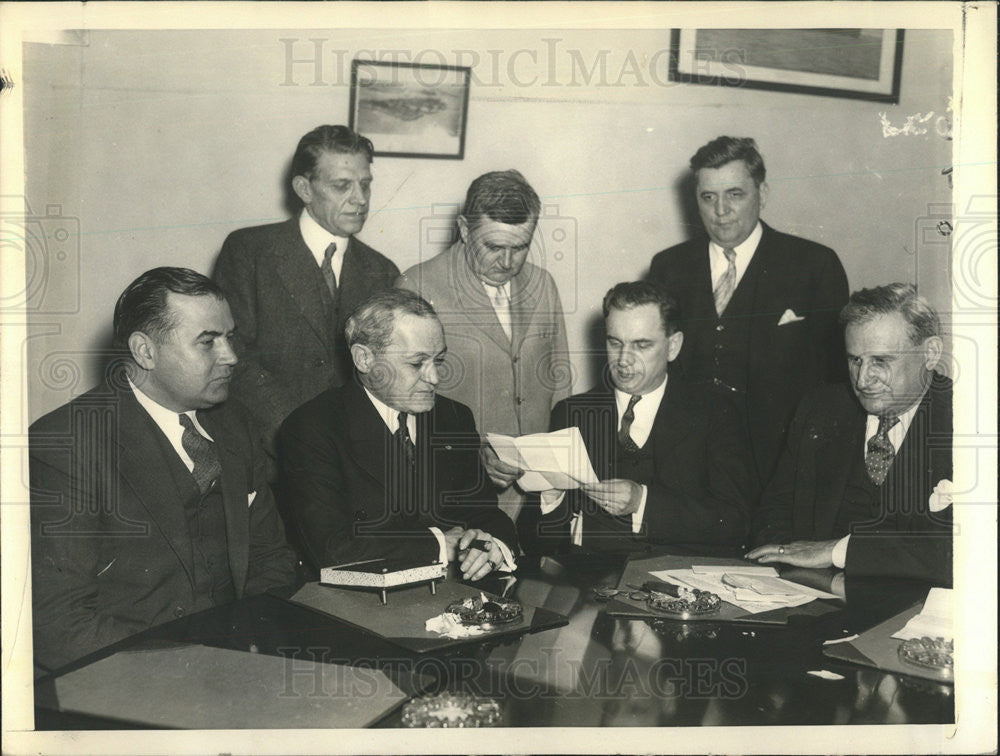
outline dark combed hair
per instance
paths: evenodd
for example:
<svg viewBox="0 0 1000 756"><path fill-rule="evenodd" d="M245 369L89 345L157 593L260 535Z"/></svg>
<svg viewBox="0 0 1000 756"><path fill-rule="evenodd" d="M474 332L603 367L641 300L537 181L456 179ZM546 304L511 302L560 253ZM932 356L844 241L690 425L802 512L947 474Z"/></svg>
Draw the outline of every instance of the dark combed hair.
<svg viewBox="0 0 1000 756"><path fill-rule="evenodd" d="M941 327L939 316L932 306L923 298L919 296L915 285L897 282L882 286L859 290L851 294L847 305L841 310L839 318L843 326L864 324L881 316L893 313L900 313L908 324L910 338L913 345L921 344L928 338L940 335Z"/></svg>
<svg viewBox="0 0 1000 756"><path fill-rule="evenodd" d="M682 318L679 304L660 287L650 281L619 282L607 292L603 300L602 309L605 320L612 309L622 310L644 305L652 304L658 307L664 332L668 336L682 330Z"/></svg>
<svg viewBox="0 0 1000 756"><path fill-rule="evenodd" d="M509 225L521 225L529 220L538 218L540 211L540 201L538 195L519 171L511 169L483 174L474 180L468 189L462 214L470 225L474 226L485 216L497 222Z"/></svg>
<svg viewBox="0 0 1000 756"><path fill-rule="evenodd" d="M168 293L190 296L212 296L218 299L225 299L222 289L211 279L191 269L175 267L158 267L145 272L133 281L118 298L113 315L113 346L118 350L127 351L129 337L136 332L142 332L157 341L162 341L166 335L176 324L171 315L167 302Z"/></svg>
<svg viewBox="0 0 1000 756"><path fill-rule="evenodd" d="M397 315L409 314L419 317L437 317L433 307L419 295L409 290L393 288L381 291L371 296L352 311L345 324L345 335L349 347L358 344L366 346L376 352L383 352L390 343Z"/></svg>
<svg viewBox="0 0 1000 756"><path fill-rule="evenodd" d="M719 168L733 161L740 160L744 162L756 185L760 186L766 179L766 170L763 159L758 151L754 139L725 136L720 136L700 148L690 160L691 172L696 173L703 168Z"/></svg>
<svg viewBox="0 0 1000 756"><path fill-rule="evenodd" d="M312 130L300 139L293 157L291 167L291 176L302 176L312 179L319 158L325 152L348 154L363 154L371 164L374 156L374 148L372 142L367 138L342 125L322 125Z"/></svg>

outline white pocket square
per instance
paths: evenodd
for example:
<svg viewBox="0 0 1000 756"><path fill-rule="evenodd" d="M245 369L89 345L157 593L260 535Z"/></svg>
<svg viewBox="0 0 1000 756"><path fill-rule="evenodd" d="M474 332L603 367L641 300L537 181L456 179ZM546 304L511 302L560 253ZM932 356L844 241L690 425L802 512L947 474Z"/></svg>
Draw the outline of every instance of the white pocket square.
<svg viewBox="0 0 1000 756"><path fill-rule="evenodd" d="M786 324L804 320L805 318L797 315L792 309L786 309L782 315L778 322L778 327Z"/></svg>
<svg viewBox="0 0 1000 756"><path fill-rule="evenodd" d="M247 503L248 507L250 507L255 499L257 495L257 491L253 491L248 494L247 499L248 499Z"/></svg>

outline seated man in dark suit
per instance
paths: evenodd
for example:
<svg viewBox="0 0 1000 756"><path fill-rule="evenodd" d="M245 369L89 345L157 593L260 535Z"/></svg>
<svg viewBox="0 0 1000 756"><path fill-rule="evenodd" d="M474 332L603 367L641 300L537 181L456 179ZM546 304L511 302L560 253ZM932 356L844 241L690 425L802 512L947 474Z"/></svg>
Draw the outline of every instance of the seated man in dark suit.
<svg viewBox="0 0 1000 756"><path fill-rule="evenodd" d="M603 304L610 387L602 385L558 403L552 412L551 431L574 426L579 428L600 482L567 492L542 492L539 517L518 522L525 551L552 552L573 543L595 551L635 551L671 545L718 553L738 553L748 532L750 505L757 494L745 435L736 408L707 389L687 383L681 374L667 369L681 350L683 338L678 307L659 287L648 282L619 283L606 294Z"/></svg>
<svg viewBox="0 0 1000 756"><path fill-rule="evenodd" d="M224 241L213 275L228 297L237 326L236 346L241 361L233 376L233 395L252 411L264 434L265 450L272 455L275 435L282 421L292 410L329 387L340 385L351 377L351 366L343 331L348 313L375 292L392 286L399 272L395 263L357 239L367 219L372 182L371 165L374 149L371 141L343 126L321 125L300 139L291 163L291 187L304 209L295 217L282 222L233 231Z"/></svg>
<svg viewBox="0 0 1000 756"><path fill-rule="evenodd" d="M516 545L512 521L498 509L496 495L479 460L479 437L469 408L435 393L446 348L443 329L431 306L413 292L396 289L376 294L350 315L345 329L358 379L321 394L292 413L279 432L279 456L282 487L309 561L316 568L381 557L394 557L416 562L459 561L464 578L476 580L499 567L514 568L510 548ZM471 549L474 540L486 543Z"/></svg>
<svg viewBox="0 0 1000 756"><path fill-rule="evenodd" d="M909 285L898 283L855 292L842 312L851 385L823 386L804 397L791 428L788 444L776 474L763 495L761 509L754 523L756 548L747 555L763 563L778 562L805 567L840 567L849 575L885 575L921 579L944 584L951 584L952 382L935 371L943 351L938 315Z"/></svg>
<svg viewBox="0 0 1000 756"><path fill-rule="evenodd" d="M263 456L245 411L236 402L225 402L236 358L231 343L234 323L221 290L209 279L188 269L158 268L141 275L121 295L114 311L114 342L126 359L123 373L36 421L30 431L34 653L39 666L52 669L158 623L296 581L295 563L263 474Z"/></svg>

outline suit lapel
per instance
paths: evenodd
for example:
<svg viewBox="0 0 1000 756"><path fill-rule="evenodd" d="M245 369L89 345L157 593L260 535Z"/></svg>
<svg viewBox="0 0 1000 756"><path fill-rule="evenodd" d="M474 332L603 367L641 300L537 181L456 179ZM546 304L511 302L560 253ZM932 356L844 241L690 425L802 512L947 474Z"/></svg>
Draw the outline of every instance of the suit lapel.
<svg viewBox="0 0 1000 756"><path fill-rule="evenodd" d="M349 381L339 394L343 402L343 409L348 421L348 432L351 442L347 451L353 458L356 464L384 488L388 479L386 475L386 446L388 442L388 428L363 389L353 381Z"/></svg>
<svg viewBox="0 0 1000 756"><path fill-rule="evenodd" d="M283 242L272 251L276 271L285 288L298 307L299 312L328 348L332 346L331 336L327 318L323 305L323 294L321 288L324 284L315 259L302 238L297 218L293 218L286 222L283 232Z"/></svg>
<svg viewBox="0 0 1000 756"><path fill-rule="evenodd" d="M512 354L518 353L524 340L536 309L541 303L537 291L540 288L532 275L526 262L520 273L510 281L510 293L511 297L510 306L512 336L510 340L510 349Z"/></svg>
<svg viewBox="0 0 1000 756"><path fill-rule="evenodd" d="M839 511L844 504L847 485L855 466L862 463L866 415L853 397L845 395L839 407L831 407L827 429L820 434L819 429L806 428L807 433L815 433L812 460L815 482L814 499L816 503L811 533L831 533ZM851 388L844 386L845 392L849 393Z"/></svg>
<svg viewBox="0 0 1000 756"><path fill-rule="evenodd" d="M225 522L230 569L237 597L242 597L248 570L249 540L249 515L248 496L250 483L247 479L244 458L232 443L231 435L214 412L198 413L199 421L214 440L222 470L220 483Z"/></svg>
<svg viewBox="0 0 1000 756"><path fill-rule="evenodd" d="M692 292L693 305L691 314L684 313L686 317L691 317L695 318L716 316L710 260L709 242L706 238L695 241L692 248L694 254L691 268L694 284Z"/></svg>
<svg viewBox="0 0 1000 756"><path fill-rule="evenodd" d="M656 457L660 459L682 439L689 435L692 420L687 411L686 392L686 386L680 376L675 374L668 378L665 392L655 416L651 436L655 438Z"/></svg>
<svg viewBox="0 0 1000 756"><path fill-rule="evenodd" d="M120 448L119 465L119 476L132 491L149 516L151 522L159 531L174 552L193 587L193 560L181 496L166 465L155 463L163 454L159 438L168 447L169 443L153 420L139 404L130 390L119 391L119 432L117 437Z"/></svg>

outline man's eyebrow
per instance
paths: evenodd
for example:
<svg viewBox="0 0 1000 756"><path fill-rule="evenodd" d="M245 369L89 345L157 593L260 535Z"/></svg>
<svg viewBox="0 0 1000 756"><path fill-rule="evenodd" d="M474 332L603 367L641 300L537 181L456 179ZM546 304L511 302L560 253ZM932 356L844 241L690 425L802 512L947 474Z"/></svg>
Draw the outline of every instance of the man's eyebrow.
<svg viewBox="0 0 1000 756"><path fill-rule="evenodd" d="M214 338L224 335L221 331L208 330L204 330L196 336L196 340L203 338L207 336Z"/></svg>

